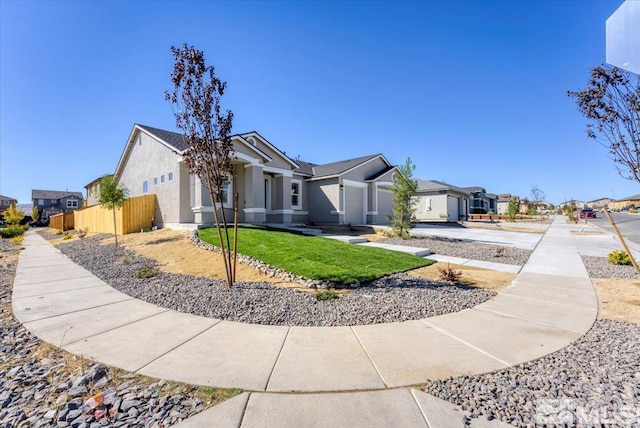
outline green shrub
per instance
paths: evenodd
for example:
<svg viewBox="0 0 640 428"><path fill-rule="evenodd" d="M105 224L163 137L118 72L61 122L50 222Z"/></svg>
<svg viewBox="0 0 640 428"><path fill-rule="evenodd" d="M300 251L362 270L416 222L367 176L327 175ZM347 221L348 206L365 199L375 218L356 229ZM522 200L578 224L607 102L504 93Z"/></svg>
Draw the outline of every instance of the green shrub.
<svg viewBox="0 0 640 428"><path fill-rule="evenodd" d="M323 290L316 293L316 299L320 301L323 301L336 299L339 297L337 293L335 291L331 290Z"/></svg>
<svg viewBox="0 0 640 428"><path fill-rule="evenodd" d="M19 236L15 236L9 239L10 242L15 245L20 245L22 244L24 240L24 236L20 235Z"/></svg>
<svg viewBox="0 0 640 428"><path fill-rule="evenodd" d="M610 252L608 256L608 259L611 264L618 265L632 265L631 260L629 256L625 251L621 250L616 250L611 252Z"/></svg>
<svg viewBox="0 0 640 428"><path fill-rule="evenodd" d="M135 276L139 279L146 279L154 277L159 274L159 271L155 268L154 267L149 265L145 265L136 272Z"/></svg>
<svg viewBox="0 0 640 428"><path fill-rule="evenodd" d="M21 226L19 225L11 225L7 227L0 229L0 237L5 238L12 238L14 237L23 235L26 230L28 229L28 225Z"/></svg>
<svg viewBox="0 0 640 428"><path fill-rule="evenodd" d="M63 231L61 230L56 230L56 232L54 234L59 236L60 235L64 234L63 233Z"/></svg>
<svg viewBox="0 0 640 428"><path fill-rule="evenodd" d="M73 238L73 235L69 233L65 233L62 239L64 240L68 240Z"/></svg>

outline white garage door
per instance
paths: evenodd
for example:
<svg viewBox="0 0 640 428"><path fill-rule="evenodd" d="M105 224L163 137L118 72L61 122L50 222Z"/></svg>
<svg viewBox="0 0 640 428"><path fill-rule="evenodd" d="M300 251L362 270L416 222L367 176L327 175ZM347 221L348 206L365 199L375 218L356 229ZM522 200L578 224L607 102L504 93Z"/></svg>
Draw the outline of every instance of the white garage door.
<svg viewBox="0 0 640 428"><path fill-rule="evenodd" d="M364 217L364 193L365 189L362 188L345 185L344 189L345 193L345 224L357 225L366 223L366 219Z"/></svg>
<svg viewBox="0 0 640 428"><path fill-rule="evenodd" d="M458 221L459 217L459 198L454 197L450 196L447 196L447 205L448 221L453 222Z"/></svg>

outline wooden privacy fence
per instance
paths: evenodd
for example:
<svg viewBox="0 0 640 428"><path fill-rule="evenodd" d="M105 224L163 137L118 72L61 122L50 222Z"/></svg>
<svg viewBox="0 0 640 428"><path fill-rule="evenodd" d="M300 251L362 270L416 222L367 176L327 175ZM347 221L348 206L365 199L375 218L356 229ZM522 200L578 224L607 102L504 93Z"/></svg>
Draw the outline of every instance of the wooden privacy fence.
<svg viewBox="0 0 640 428"><path fill-rule="evenodd" d="M152 226L152 220L156 215L156 194L150 194L136 197L128 198L121 209L116 209L116 220L117 234L121 235L135 232L139 232L143 229L150 229ZM74 211L75 217L75 230L82 230L87 228L89 232L104 233L114 233L113 216L113 210L105 209L98 205L79 210Z"/></svg>
<svg viewBox="0 0 640 428"><path fill-rule="evenodd" d="M49 217L49 227L57 229L64 231L74 229L74 212L63 213L54 215Z"/></svg>

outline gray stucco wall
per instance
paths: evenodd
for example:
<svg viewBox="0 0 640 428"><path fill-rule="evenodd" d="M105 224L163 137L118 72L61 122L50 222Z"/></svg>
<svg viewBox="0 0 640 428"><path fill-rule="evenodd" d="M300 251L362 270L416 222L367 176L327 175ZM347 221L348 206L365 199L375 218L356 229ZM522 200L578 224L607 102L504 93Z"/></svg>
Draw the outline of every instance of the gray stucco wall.
<svg viewBox="0 0 640 428"><path fill-rule="evenodd" d="M130 197L143 195L143 182L148 181L148 194L154 193L157 197L156 225L161 226L165 223L176 223L181 221L180 181L181 177L178 155L168 148L143 132L139 132L124 163L121 175L118 179L118 183L126 188ZM173 180L169 181L169 173L173 173ZM157 184L154 184L154 178L157 178ZM161 181L164 174L164 182Z"/></svg>
<svg viewBox="0 0 640 428"><path fill-rule="evenodd" d="M309 221L315 223L333 223L337 224L339 220L338 214L331 214L331 211L338 211L339 205L340 190L337 178L332 179L308 182L309 202Z"/></svg>
<svg viewBox="0 0 640 428"><path fill-rule="evenodd" d="M346 174L343 174L342 177L344 179L363 181L384 169L387 168L387 164L380 158L376 158L370 161L365 164L358 167Z"/></svg>
<svg viewBox="0 0 640 428"><path fill-rule="evenodd" d="M416 196L416 217L418 221L446 221L448 217L447 194L446 193L437 193L430 192L426 193L421 193Z"/></svg>

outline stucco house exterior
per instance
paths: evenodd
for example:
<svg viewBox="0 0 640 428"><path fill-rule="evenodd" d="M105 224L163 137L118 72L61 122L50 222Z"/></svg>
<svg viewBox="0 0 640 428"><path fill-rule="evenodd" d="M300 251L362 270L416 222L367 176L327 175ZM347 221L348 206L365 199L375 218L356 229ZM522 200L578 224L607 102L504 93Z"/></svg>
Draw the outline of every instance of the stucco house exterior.
<svg viewBox="0 0 640 428"><path fill-rule="evenodd" d="M88 184L83 187L86 189L86 206L93 206L99 204L99 200L101 189L101 179L105 177L109 174L106 174L94 180Z"/></svg>
<svg viewBox="0 0 640 428"><path fill-rule="evenodd" d="M381 153L322 165L292 159L255 131L231 136L236 158L234 175L230 177L222 196L227 218L232 218L233 194L239 193L239 222L249 223L360 224L387 222L386 217L392 213L392 197L388 188L392 183L392 174L396 169ZM153 193L157 196L157 216L154 220L159 227L190 228L214 223L214 215L208 191L198 178L190 175L182 155L189 145L182 134L142 125L134 124L115 171L116 179L130 197Z"/></svg>
<svg viewBox="0 0 640 428"><path fill-rule="evenodd" d="M597 209L601 209L607 207L609 203L614 202L615 202L613 198L603 197L605 198L601 198L586 202L586 207L588 208Z"/></svg>
<svg viewBox="0 0 640 428"><path fill-rule="evenodd" d="M469 214L486 214L493 210L494 213L497 213L497 195L486 192L485 188L477 186L465 187L461 189L470 194L470 201Z"/></svg>
<svg viewBox="0 0 640 428"><path fill-rule="evenodd" d="M11 206L16 206L18 202L17 199L9 197L2 195L0 195L0 213L4 212L6 210Z"/></svg>
<svg viewBox="0 0 640 428"><path fill-rule="evenodd" d="M83 207L84 197L81 192L60 191L50 190L42 190L32 189L32 205L38 208L40 218L44 220L48 219L50 216L75 210Z"/></svg>
<svg viewBox="0 0 640 428"><path fill-rule="evenodd" d="M442 182L433 180L417 180L418 184L418 188L414 198L416 205L416 220L420 222L455 222L467 219L469 213L470 193L459 187Z"/></svg>
<svg viewBox="0 0 640 428"><path fill-rule="evenodd" d="M508 209L509 203L512 198L512 194L498 194L497 197L496 201L497 207L497 214L502 215L508 214ZM519 202L519 199L516 195L516 197Z"/></svg>

